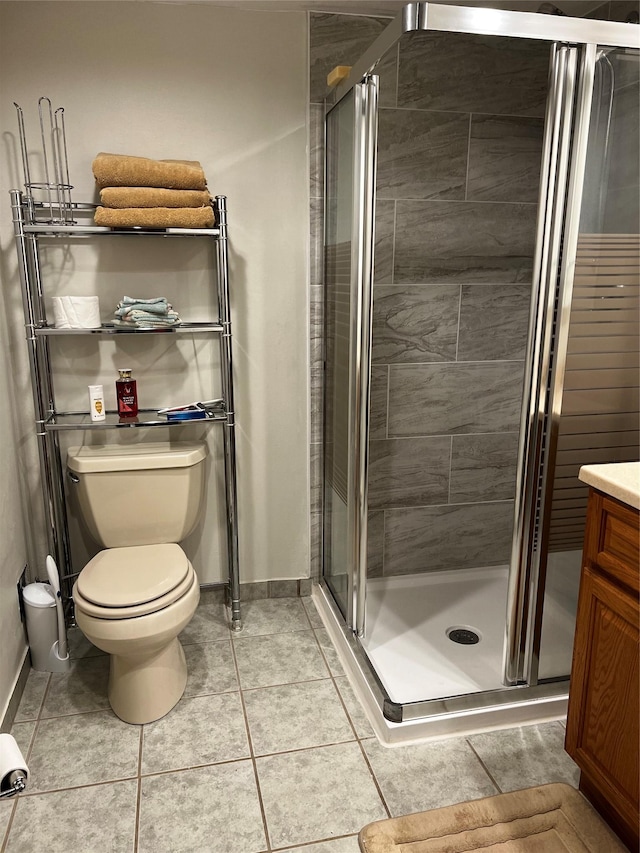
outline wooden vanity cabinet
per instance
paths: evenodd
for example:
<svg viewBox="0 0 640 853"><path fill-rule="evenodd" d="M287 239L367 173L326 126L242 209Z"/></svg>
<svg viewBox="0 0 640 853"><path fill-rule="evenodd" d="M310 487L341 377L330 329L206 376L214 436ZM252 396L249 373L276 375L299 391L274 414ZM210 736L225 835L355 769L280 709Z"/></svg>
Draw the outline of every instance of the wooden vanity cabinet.
<svg viewBox="0 0 640 853"><path fill-rule="evenodd" d="M631 850L638 851L639 747L639 561L639 512L591 487L589 497L571 677L565 748L581 769L580 789Z"/></svg>

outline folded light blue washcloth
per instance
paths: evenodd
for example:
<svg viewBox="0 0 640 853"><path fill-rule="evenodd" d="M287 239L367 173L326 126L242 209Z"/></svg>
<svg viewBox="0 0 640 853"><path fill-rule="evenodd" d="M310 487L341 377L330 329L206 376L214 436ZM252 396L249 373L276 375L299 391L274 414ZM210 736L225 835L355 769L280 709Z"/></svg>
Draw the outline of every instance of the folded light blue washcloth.
<svg viewBox="0 0 640 853"><path fill-rule="evenodd" d="M158 315L166 315L171 310L172 306L164 299L152 302L128 301L123 300L119 302L115 312L116 316L122 317L132 310L140 310Z"/></svg>
<svg viewBox="0 0 640 853"><path fill-rule="evenodd" d="M120 318L138 325L146 325L150 324L165 325L172 325L179 321L179 315L174 311L170 311L164 315L160 315L137 309L133 309L123 314Z"/></svg>
<svg viewBox="0 0 640 853"><path fill-rule="evenodd" d="M146 299L134 297L130 297L125 295L121 301L121 304L131 304L138 303L148 305L159 303L167 303L167 299L164 297L158 297L150 299Z"/></svg>
<svg viewBox="0 0 640 853"><path fill-rule="evenodd" d="M173 326L181 322L178 313L172 307L165 297L146 299L124 296L115 310L115 325L132 328L157 328Z"/></svg>
<svg viewBox="0 0 640 853"><path fill-rule="evenodd" d="M156 315L151 315L146 318L140 318L134 321L126 319L116 319L112 322L117 326L127 328L156 328L171 327L181 323L180 317L169 317L163 318Z"/></svg>

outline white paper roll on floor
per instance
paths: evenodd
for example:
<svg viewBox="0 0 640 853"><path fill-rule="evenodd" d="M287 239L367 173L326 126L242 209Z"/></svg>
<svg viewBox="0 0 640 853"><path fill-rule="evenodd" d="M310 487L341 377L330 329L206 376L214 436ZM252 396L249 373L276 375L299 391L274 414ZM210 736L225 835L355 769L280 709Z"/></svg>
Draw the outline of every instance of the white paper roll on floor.
<svg viewBox="0 0 640 853"><path fill-rule="evenodd" d="M13 736L7 733L0 733L0 793L5 793L13 788L13 782L17 775L24 778L25 783L28 777L28 770L26 762Z"/></svg>
<svg viewBox="0 0 640 853"><path fill-rule="evenodd" d="M101 324L100 317L99 298L95 296L86 297L76 296L64 296L60 297L52 297L54 324L57 329L82 329L99 328Z"/></svg>

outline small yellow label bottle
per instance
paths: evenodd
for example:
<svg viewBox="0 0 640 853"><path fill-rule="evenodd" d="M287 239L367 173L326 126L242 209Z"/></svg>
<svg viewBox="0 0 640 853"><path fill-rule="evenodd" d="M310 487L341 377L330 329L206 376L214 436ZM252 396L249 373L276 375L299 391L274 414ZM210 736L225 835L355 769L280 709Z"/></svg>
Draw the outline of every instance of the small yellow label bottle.
<svg viewBox="0 0 640 853"><path fill-rule="evenodd" d="M91 421L96 422L104 421L106 418L106 414L104 400L103 385L90 385L88 388L90 407L90 413Z"/></svg>

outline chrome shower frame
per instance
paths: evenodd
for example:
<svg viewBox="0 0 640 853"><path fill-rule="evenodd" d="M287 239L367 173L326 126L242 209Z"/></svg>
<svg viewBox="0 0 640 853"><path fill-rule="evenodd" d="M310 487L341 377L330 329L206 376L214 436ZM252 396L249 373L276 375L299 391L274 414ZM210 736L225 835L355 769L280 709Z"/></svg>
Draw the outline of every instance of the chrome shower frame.
<svg viewBox="0 0 640 853"><path fill-rule="evenodd" d="M387 720L398 722L568 695L568 679L538 684L538 667L544 586L544 568L541 549L545 511L551 497L548 486L559 421L590 116L598 47L638 48L637 33L626 24L527 13L437 5L426 3L409 3L353 66L349 74L325 99L326 116L355 87L366 84L385 55L406 33L428 31L516 38L549 42L551 54L540 189L523 413L521 418L512 557L510 566L504 658L504 687L492 691L401 705L392 701L377 677L358 638L363 636L365 627L367 481L361 467L368 442L368 394L370 370L369 344L362 342L362 325L358 330L360 358L351 364L352 375L349 422L363 431L356 437L351 436L350 454L360 454L357 465L351 463L349 489L357 505L349 508L350 517L358 521L349 527L348 552L351 558L348 613L341 629L359 667L369 670L368 684ZM364 109L354 130L366 162L359 169L371 179L354 181L354 221L364 223L364 257L370 255L375 235L371 209L375 196L375 114ZM371 305L372 285L370 266L353 263L351 284L357 288L356 304ZM322 591L337 615L329 589L323 578Z"/></svg>

